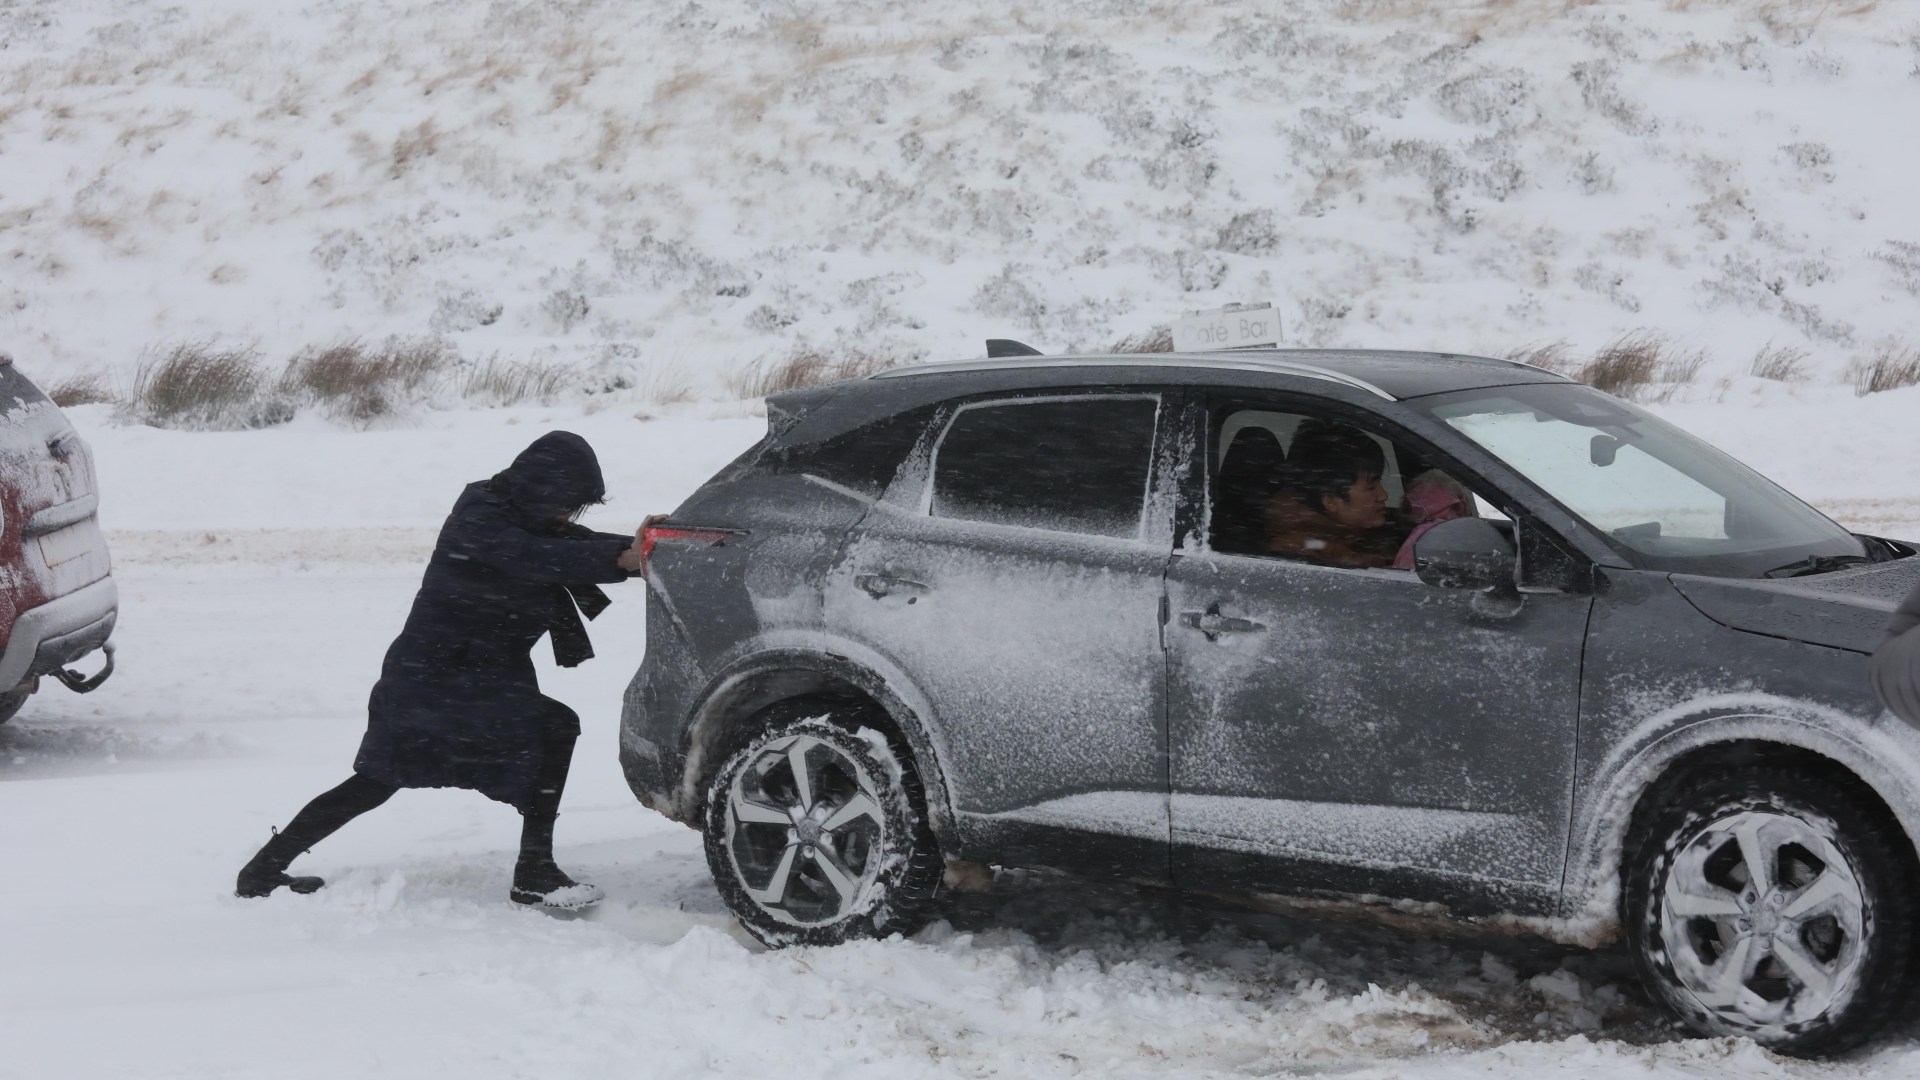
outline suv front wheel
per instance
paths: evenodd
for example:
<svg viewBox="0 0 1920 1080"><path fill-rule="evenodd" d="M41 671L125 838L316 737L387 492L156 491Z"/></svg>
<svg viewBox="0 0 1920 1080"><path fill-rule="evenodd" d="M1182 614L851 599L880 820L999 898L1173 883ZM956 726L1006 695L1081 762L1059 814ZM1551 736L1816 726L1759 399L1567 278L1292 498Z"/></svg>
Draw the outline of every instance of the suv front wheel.
<svg viewBox="0 0 1920 1080"><path fill-rule="evenodd" d="M706 810L706 855L723 900L749 933L768 946L837 944L851 939L912 932L921 924L939 881L942 864L926 818L921 790L906 754L845 707L775 707L781 710L763 732L725 762L709 787Z"/></svg>
<svg viewBox="0 0 1920 1080"><path fill-rule="evenodd" d="M1836 1053L1868 1037L1904 1006L1912 946L1912 857L1856 792L1827 778L1778 764L1754 762L1668 786L1640 829L1626 864L1625 929L1642 978L1671 1015L1699 1035L1742 1035L1783 1053L1806 1055Z"/></svg>

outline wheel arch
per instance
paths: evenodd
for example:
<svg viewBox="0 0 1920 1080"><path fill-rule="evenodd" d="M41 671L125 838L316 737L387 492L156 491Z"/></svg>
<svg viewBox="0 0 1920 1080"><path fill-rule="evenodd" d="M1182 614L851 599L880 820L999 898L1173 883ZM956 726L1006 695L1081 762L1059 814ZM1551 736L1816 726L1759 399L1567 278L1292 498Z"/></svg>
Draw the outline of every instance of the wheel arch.
<svg viewBox="0 0 1920 1080"><path fill-rule="evenodd" d="M1920 860L1920 792L1912 778L1920 776L1920 733L1896 721L1871 721L1803 701L1709 701L1670 710L1643 723L1597 771L1578 803L1563 891L1562 918L1554 924L1552 936L1585 944L1600 944L1617 936L1622 864L1628 840L1654 795L1703 766L1734 767L1761 761L1792 761L1854 787L1891 821L1912 856Z"/></svg>
<svg viewBox="0 0 1920 1080"><path fill-rule="evenodd" d="M879 709L908 749L922 786L935 835L943 839L950 835L952 819L950 799L940 752L925 718L932 715L930 703L904 675L868 658L854 658L832 650L804 648L772 648L735 661L710 680L692 708L686 731L685 763L676 800L680 820L697 825L707 783L726 755L754 730L751 720L770 706L786 701L818 698L824 703L856 703Z"/></svg>

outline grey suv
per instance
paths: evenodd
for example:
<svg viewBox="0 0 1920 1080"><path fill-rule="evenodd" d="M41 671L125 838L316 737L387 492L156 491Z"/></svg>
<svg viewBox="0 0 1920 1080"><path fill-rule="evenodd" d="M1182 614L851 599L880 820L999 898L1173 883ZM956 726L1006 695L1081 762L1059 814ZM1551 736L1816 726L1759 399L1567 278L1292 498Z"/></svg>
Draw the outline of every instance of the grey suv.
<svg viewBox="0 0 1920 1080"><path fill-rule="evenodd" d="M1852 534L1735 461L1630 404L1527 365L1443 354L1237 351L1217 354L1002 359L918 366L769 399L769 434L647 533L648 651L625 699L621 763L644 805L704 831L715 880L732 911L764 943L824 943L913 929L953 861L1038 867L1201 890L1403 898L1470 914L1528 915L1556 935L1595 942L1622 932L1653 997L1693 1032L1744 1035L1788 1052L1826 1053L1862 1040L1902 1007L1913 955L1920 793L1920 734L1881 709L1868 690L1868 661L1897 602L1920 581L1912 545ZM1336 510L1354 512L1331 544L1311 535ZM1303 465L1348 452L1331 485Z"/></svg>

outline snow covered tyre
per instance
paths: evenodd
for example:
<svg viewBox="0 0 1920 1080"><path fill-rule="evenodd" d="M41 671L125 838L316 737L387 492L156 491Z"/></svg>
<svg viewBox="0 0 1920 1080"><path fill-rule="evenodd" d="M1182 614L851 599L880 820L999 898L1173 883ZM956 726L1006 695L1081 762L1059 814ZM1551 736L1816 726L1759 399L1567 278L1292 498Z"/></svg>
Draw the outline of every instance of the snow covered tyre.
<svg viewBox="0 0 1920 1080"><path fill-rule="evenodd" d="M1747 1036L1779 1052L1810 1057L1842 1051L1868 1038L1904 1008L1912 949L1912 854L1852 786L1778 763L1738 765L1671 785L1643 822L1627 864L1624 919L1630 950L1651 993L1680 1024L1703 1036Z"/></svg>
<svg viewBox="0 0 1920 1080"><path fill-rule="evenodd" d="M707 792L706 856L724 902L746 929L767 946L838 944L853 939L911 932L919 927L938 884L941 861L927 821L921 791L906 754L873 729L860 726L861 715L819 708L784 711L799 718L776 721L723 764Z"/></svg>

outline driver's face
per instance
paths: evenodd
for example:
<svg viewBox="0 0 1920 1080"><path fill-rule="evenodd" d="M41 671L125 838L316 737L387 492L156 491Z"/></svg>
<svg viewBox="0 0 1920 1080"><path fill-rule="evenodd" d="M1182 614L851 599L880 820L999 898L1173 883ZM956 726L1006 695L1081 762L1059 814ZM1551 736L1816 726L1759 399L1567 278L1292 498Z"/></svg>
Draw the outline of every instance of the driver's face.
<svg viewBox="0 0 1920 1080"><path fill-rule="evenodd" d="M1387 493L1378 476L1362 475L1356 478L1345 499L1331 495L1324 500L1329 516L1347 529L1362 530L1378 528L1385 524L1388 499Z"/></svg>

